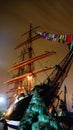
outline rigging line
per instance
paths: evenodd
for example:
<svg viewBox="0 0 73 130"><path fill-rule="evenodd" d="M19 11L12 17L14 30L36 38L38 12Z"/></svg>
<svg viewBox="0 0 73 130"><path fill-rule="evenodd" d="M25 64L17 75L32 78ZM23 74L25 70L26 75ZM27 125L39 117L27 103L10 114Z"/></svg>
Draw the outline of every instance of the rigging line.
<svg viewBox="0 0 73 130"><path fill-rule="evenodd" d="M59 63L59 60L58 55L55 55L57 63ZM46 62L48 63L48 59Z"/></svg>
<svg viewBox="0 0 73 130"><path fill-rule="evenodd" d="M43 67L41 63L39 62L41 61L37 61L40 65L43 70ZM47 72L43 72L47 75L45 76L48 76ZM34 52L33 50L34 57L35 56L36 56Z"/></svg>
<svg viewBox="0 0 73 130"><path fill-rule="evenodd" d="M59 59L57 55L58 54L55 55L57 63L59 63ZM55 46L52 46L52 50L54 47ZM48 60L47 61L48 63Z"/></svg>
<svg viewBox="0 0 73 130"><path fill-rule="evenodd" d="M59 59L57 55L55 55L57 62L58 63L59 63Z"/></svg>
<svg viewBox="0 0 73 130"><path fill-rule="evenodd" d="M36 75L37 82L38 81L41 85L41 82L37 77Z"/></svg>
<svg viewBox="0 0 73 130"><path fill-rule="evenodd" d="M36 77L37 81L41 84L41 82L37 77L37 75ZM33 75L36 75L34 74L33 73L32 71L32 74Z"/></svg>

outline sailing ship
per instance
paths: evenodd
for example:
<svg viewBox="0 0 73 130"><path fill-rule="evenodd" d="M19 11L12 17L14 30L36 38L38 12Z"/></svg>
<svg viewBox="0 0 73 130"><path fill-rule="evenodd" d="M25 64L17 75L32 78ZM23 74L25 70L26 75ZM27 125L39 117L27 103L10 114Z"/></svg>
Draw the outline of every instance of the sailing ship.
<svg viewBox="0 0 73 130"><path fill-rule="evenodd" d="M14 49L16 49L24 45L26 45L27 51L23 51L26 53L28 53L28 60L25 60L25 57L23 53L22 57L22 61L13 65L9 71L10 72L14 71L18 69L18 73L17 77L14 77L6 82L8 84L12 84L13 82L16 86L16 88L14 88L10 89L10 92L17 92L17 96L16 96L14 101L13 104L11 104L9 108L5 114L5 119L7 120L8 126L8 127L13 129L17 129L19 123L23 115L23 114L26 110L34 92L35 88L38 89L40 95L43 99L45 104L48 108L49 109L53 104L56 99L58 93L61 87L63 82L66 77L69 70L73 61L73 46L72 48L60 63L60 64L54 66L53 68L54 68L53 72L49 75L43 83L36 85L32 85L32 78L35 79L35 75L38 73L52 69L52 67L48 68L49 67L36 71L34 71L34 68L33 63L37 60L39 60L48 56L55 54L55 52L54 51L50 52L46 52L46 53L36 57L32 58L32 41L36 40L37 39L41 37L38 35L34 35L36 36L32 37L32 33L34 29L38 28L40 26L33 28L31 24L30 25L30 30L22 35L29 33L29 38L25 41L19 45ZM24 80L28 83L23 82ZM23 87L22 85L23 84Z"/></svg>

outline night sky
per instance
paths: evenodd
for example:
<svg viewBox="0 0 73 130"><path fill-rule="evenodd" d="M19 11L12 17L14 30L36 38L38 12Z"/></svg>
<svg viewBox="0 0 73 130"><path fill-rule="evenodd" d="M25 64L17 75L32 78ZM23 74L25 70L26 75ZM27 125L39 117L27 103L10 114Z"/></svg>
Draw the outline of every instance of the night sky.
<svg viewBox="0 0 73 130"><path fill-rule="evenodd" d="M8 73L8 69L12 66L12 64L16 62L16 57L19 55L20 49L18 49L15 51L14 49L18 44L27 39L27 35L23 37L21 37L21 33L22 34L27 31L28 31L30 22L31 22L33 26L37 26L40 25L40 27L38 30L38 31L51 33L54 34L69 34L73 35L73 0L38 0L40 1L34 0L6 0L8 1L3 0L1 1L0 2L0 94L2 94L6 97L10 96L6 94L6 92L9 88L10 87L3 83L9 79L10 79L11 74ZM68 52L68 48L66 43L62 44L57 42L49 41L46 39L37 39L33 45L34 50L36 55L38 55L45 52L46 50L51 51L56 51L56 55L51 56L44 60L41 60L41 64L43 64L43 67L46 66L50 67L55 65L56 64L60 63L60 62ZM68 86L67 87L67 99L68 109L73 112L72 105L73 84L73 65L72 65L66 79L65 80L62 85L62 88L60 89L64 90L64 85ZM45 75L44 78L39 78L43 75L38 75L38 78L40 83L43 82L46 77ZM7 106L5 102L4 104L0 104L0 108L6 108ZM37 68L40 68L40 65L37 64ZM49 74L51 72L47 72L49 76ZM61 95L63 98L63 93Z"/></svg>

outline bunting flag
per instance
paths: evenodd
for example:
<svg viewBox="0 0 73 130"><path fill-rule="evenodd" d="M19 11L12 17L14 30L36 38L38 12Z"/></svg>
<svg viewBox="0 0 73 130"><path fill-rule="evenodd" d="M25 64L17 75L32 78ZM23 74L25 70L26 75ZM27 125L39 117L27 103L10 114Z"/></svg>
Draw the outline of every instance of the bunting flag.
<svg viewBox="0 0 73 130"><path fill-rule="evenodd" d="M56 41L64 43L67 42L65 43L70 44L72 41L73 43L73 36L69 34L68 35L64 34L52 34L44 32L39 32L35 31L36 35L37 34L41 37L48 40Z"/></svg>
<svg viewBox="0 0 73 130"><path fill-rule="evenodd" d="M70 52L73 48L73 35L67 34L53 34L44 32L40 32L35 30L33 32L38 35L44 39L50 40L53 41L57 41L62 43L66 43L68 47L68 48Z"/></svg>

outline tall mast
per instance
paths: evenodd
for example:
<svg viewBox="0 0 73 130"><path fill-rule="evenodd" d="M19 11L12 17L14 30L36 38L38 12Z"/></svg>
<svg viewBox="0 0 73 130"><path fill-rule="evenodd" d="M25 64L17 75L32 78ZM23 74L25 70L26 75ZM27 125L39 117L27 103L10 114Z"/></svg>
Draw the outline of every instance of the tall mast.
<svg viewBox="0 0 73 130"><path fill-rule="evenodd" d="M29 35L28 40L29 38L29 43L27 44L28 46L28 57L29 59L32 58L32 50L33 52L32 47L32 39L31 41L32 35L32 24L30 23ZM35 78L31 76L31 77L28 76L27 78L28 82L27 80L27 85L28 93L30 91L32 86L31 81L32 83L32 78ZM34 68L33 67L33 63L29 63L28 66L27 72L30 73L32 73L32 71Z"/></svg>
<svg viewBox="0 0 73 130"><path fill-rule="evenodd" d="M31 75L30 77L29 73L33 73L32 72L34 69L33 62L30 62L26 65L28 66L20 66L18 69L18 74L15 76L18 77L22 75L27 73L29 75L27 76L26 77L26 81L24 81L25 79L19 81L15 83L15 87L13 88L15 92L16 91L19 92L24 91L28 91L28 93L31 89L32 85L32 79L33 81L35 77L33 76L35 75ZM19 44L21 45L19 45L14 49L16 49L24 45L25 44L26 45L24 49L22 50L21 55L20 54L21 59L18 64L21 63L25 62L26 57L27 58L29 62L29 59L33 58L32 57L33 50L32 49L32 41L33 41L39 38L38 34L37 36L36 34L33 38L32 36L32 32L34 28L35 29L39 27L40 26L37 26L33 28L32 29L32 24L30 23L29 29L30 30L21 35L22 36L26 34L28 34L28 39L22 43Z"/></svg>
<svg viewBox="0 0 73 130"><path fill-rule="evenodd" d="M32 58L32 40L31 42L32 32L31 34L32 25L30 24L29 36L29 40L30 42L28 44L28 51L29 59ZM28 66L28 71L31 72L32 70L31 66L32 68L32 66L31 62Z"/></svg>

